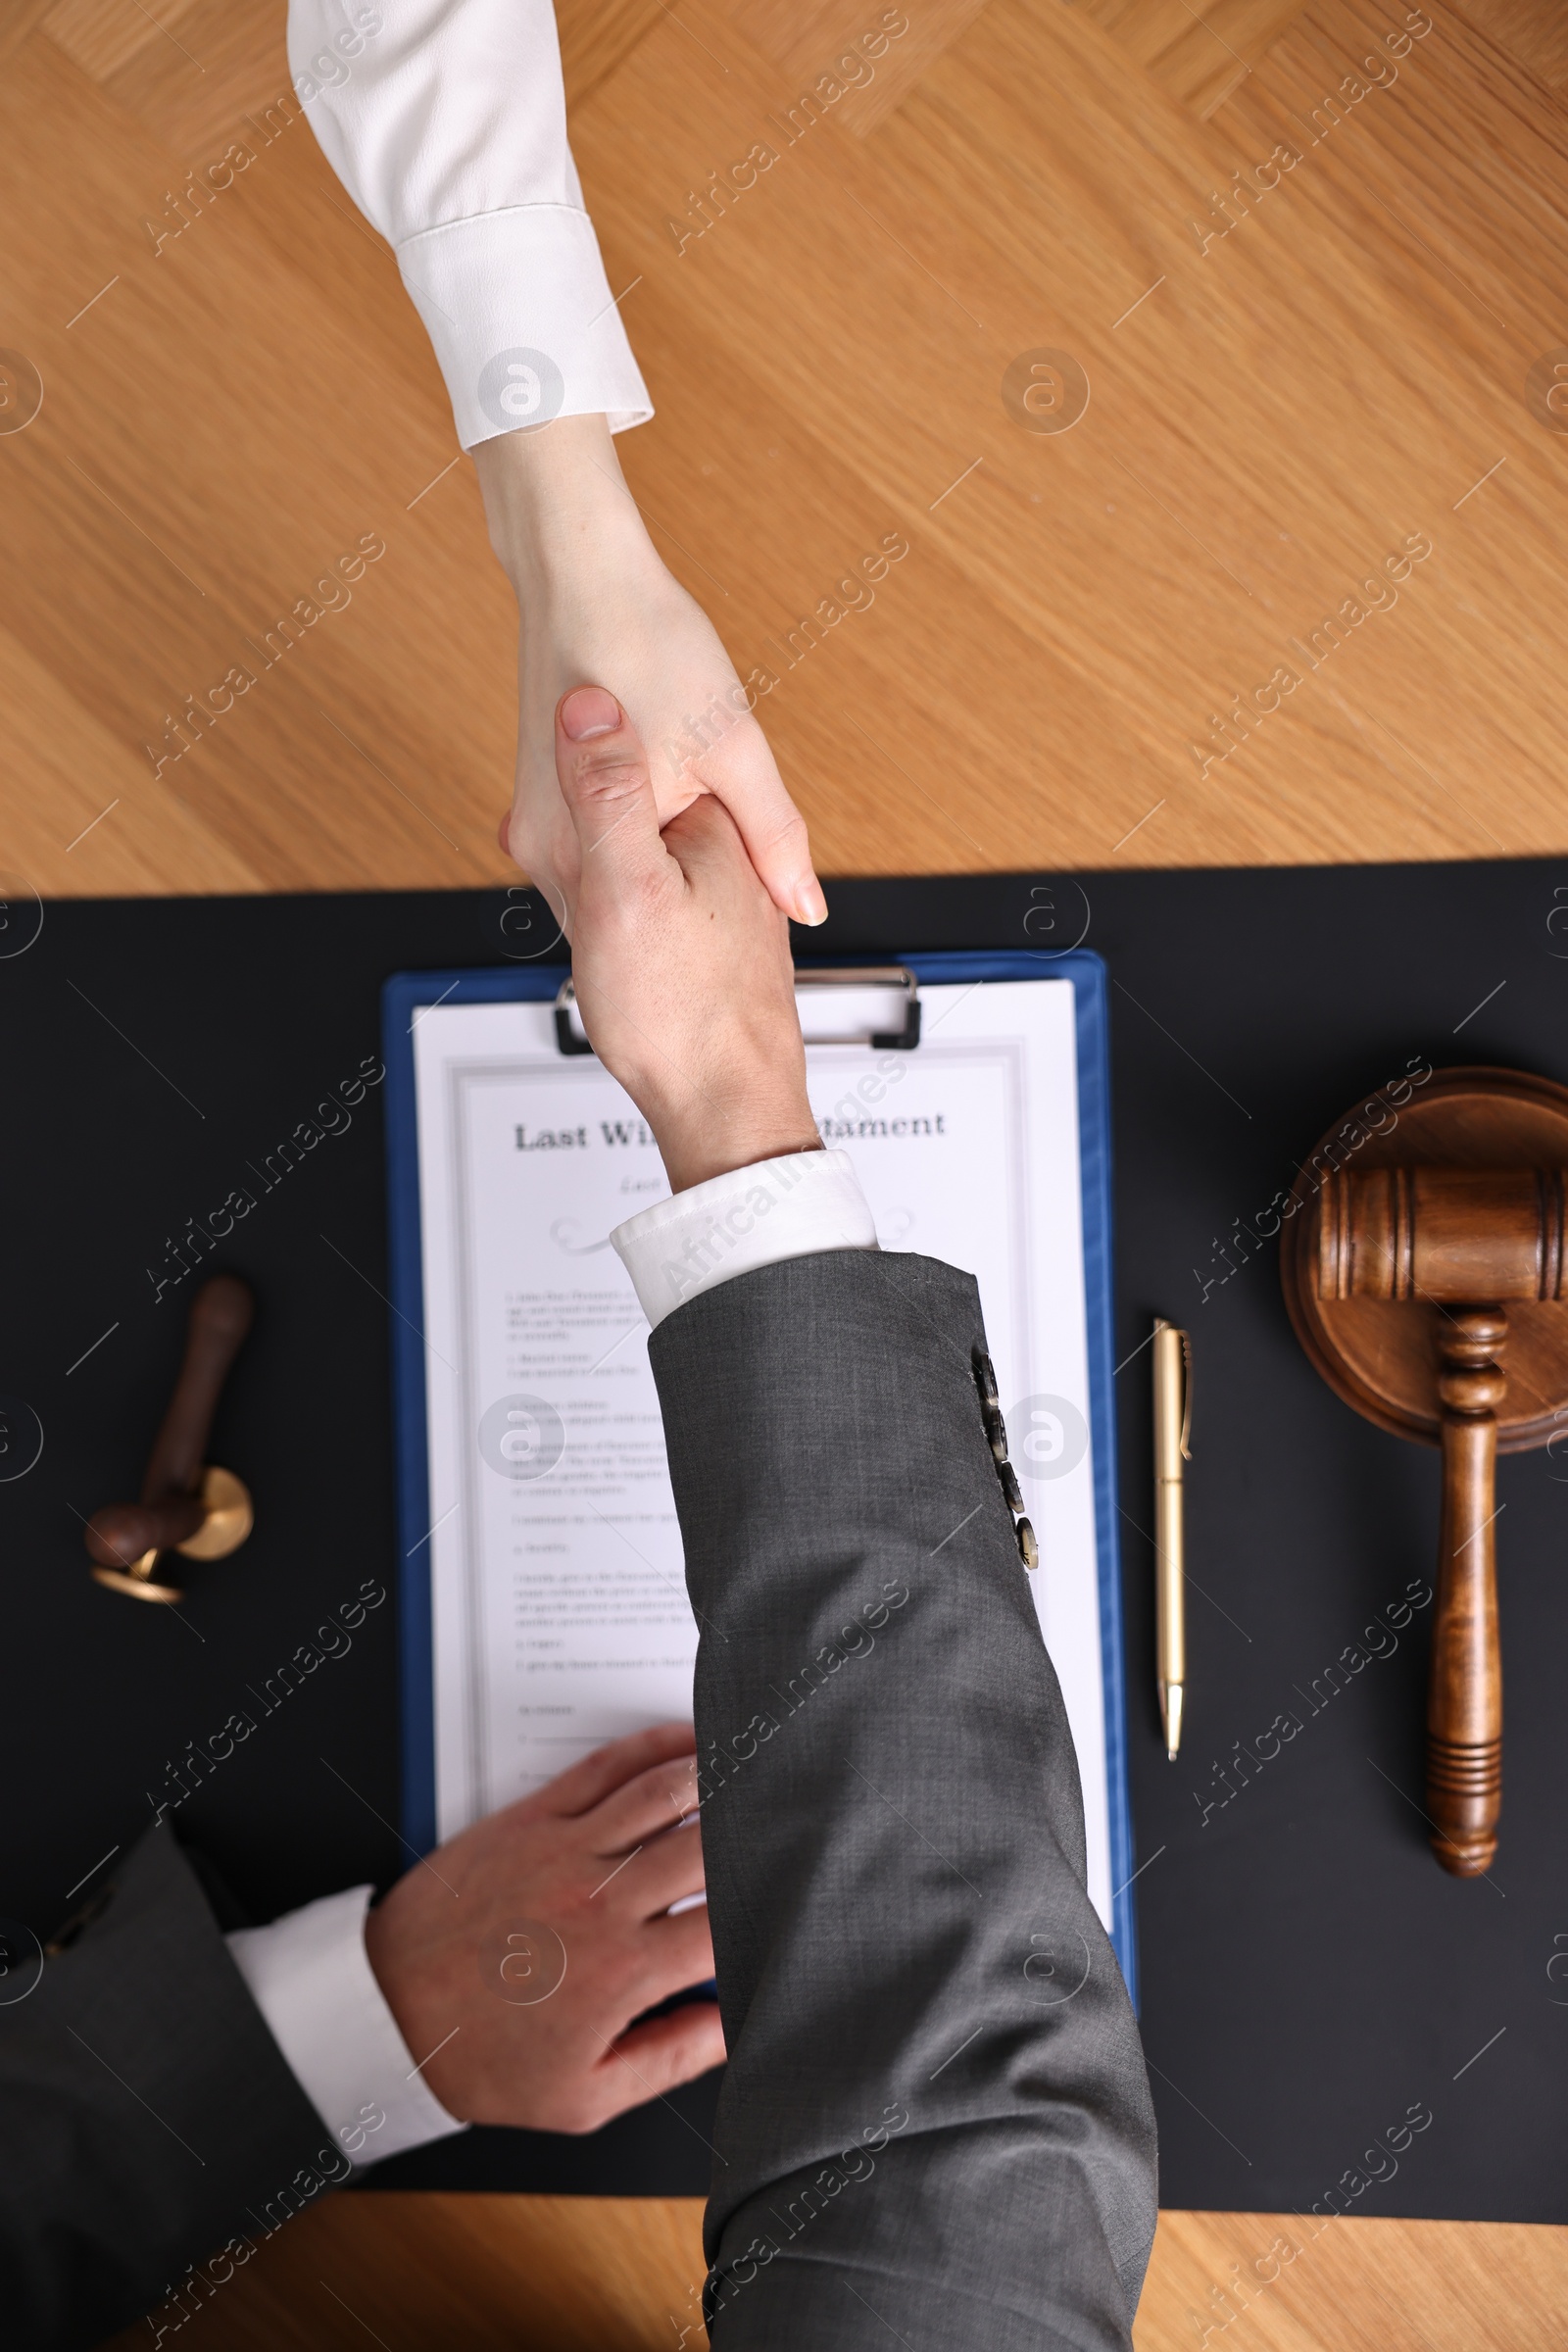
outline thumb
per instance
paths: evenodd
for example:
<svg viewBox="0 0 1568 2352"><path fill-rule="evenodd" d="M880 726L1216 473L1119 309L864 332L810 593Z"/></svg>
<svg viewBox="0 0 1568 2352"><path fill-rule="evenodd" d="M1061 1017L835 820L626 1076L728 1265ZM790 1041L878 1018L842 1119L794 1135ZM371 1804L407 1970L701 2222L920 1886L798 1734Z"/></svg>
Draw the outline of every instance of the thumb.
<svg viewBox="0 0 1568 2352"><path fill-rule="evenodd" d="M556 711L556 760L559 783L582 852L577 896L623 884L666 862L667 855L661 840L657 805L643 744L614 697L600 686L579 686L562 697Z"/></svg>

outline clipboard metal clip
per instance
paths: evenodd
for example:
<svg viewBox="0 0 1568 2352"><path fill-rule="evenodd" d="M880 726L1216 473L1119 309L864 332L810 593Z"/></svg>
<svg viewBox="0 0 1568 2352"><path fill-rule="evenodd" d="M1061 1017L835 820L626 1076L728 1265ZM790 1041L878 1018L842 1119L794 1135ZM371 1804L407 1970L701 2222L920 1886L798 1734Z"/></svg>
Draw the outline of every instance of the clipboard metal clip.
<svg viewBox="0 0 1568 2352"><path fill-rule="evenodd" d="M864 1045L878 1051L913 1052L921 1040L921 1010L916 974L906 965L798 968L795 977L796 999L806 1045ZM558 1048L563 1055L588 1056L594 1052L582 1024L572 978L564 979L555 1000L554 1018ZM840 992L841 1024L825 998L813 1005L809 1021L802 1004L803 995L810 997L818 990ZM902 1027L887 1027L889 1015L902 1011Z"/></svg>

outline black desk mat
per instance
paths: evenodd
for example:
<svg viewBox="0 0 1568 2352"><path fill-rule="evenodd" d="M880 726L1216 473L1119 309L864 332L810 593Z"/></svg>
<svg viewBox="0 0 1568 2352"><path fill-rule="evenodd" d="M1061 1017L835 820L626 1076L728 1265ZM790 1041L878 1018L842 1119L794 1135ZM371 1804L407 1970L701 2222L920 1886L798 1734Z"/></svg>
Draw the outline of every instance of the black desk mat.
<svg viewBox="0 0 1568 2352"><path fill-rule="evenodd" d="M1506 1729L1502 1847L1488 1881L1446 1879L1426 1849L1421 1746L1428 1608L1398 1606L1430 1585L1438 1524L1438 1457L1371 1430L1318 1383L1288 1329L1265 1209L1313 1140L1355 1098L1423 1063L1499 1062L1568 1079L1568 861L838 883L829 926L799 943L816 956L964 947L1096 947L1111 971L1124 1564L1143 2001L1167 2205L1550 2222L1568 2221L1568 1857L1560 1809L1568 1746L1568 1463L1540 1452L1503 1461L1498 1486ZM210 1738L366 1579L394 1591L379 1090L352 1083L378 1054L378 984L394 968L501 962L520 937L503 892L49 905L37 939L0 959L5 1300L0 1390L37 1414L45 1442L34 1468L0 1484L0 1737L7 1803L0 1912L48 1934L102 1856L137 1837L189 1742ZM391 1597L203 1783L178 1816L255 1918L400 1869ZM191 1232L242 1186L258 1205L201 1264L243 1271L259 1290L259 1321L226 1395L212 1449L252 1483L259 1526L234 1563L194 1572L180 1614L112 1598L88 1580L79 1520L134 1493L179 1353ZM698 2195L707 2188L713 2079L584 2139L480 2131L379 2167L369 2184ZM1156 1311L1190 1325L1196 1345L1188 1726L1181 1761L1165 1762L1153 1697L1147 1355L1133 1355ZM330 1131L284 1176L268 1159L304 1120ZM36 911L13 902L0 951L26 942ZM11 1455L23 1459L30 1423L13 1411ZM1272 1754L1282 1714L1302 1727ZM1339 1690L1325 1672L1359 1657Z"/></svg>

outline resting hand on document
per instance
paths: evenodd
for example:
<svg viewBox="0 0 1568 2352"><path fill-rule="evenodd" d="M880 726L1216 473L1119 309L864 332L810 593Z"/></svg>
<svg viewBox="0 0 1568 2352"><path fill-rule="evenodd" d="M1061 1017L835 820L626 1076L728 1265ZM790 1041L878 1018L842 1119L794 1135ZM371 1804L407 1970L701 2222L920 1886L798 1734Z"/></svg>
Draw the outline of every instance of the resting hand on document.
<svg viewBox="0 0 1568 2352"><path fill-rule="evenodd" d="M653 1126L673 1193L774 1155L821 1148L807 1094L804 1045L795 1004L788 925L760 879L734 819L714 797L704 795L663 826L644 750L629 716L604 687L583 685L563 696L556 714L556 759L561 797L574 831L578 868L566 894L577 1000L591 1044Z"/></svg>
<svg viewBox="0 0 1568 2352"><path fill-rule="evenodd" d="M501 828L501 843L539 886L558 915L576 891L577 838L557 790L553 718L560 696L579 682L609 676L646 745L660 819L665 823L703 796L712 795L728 808L773 902L799 922L818 923L826 909L811 864L806 827L787 793L760 723L748 710L748 697L708 616L662 564L622 476L608 423L603 416L575 416L480 443L473 452L494 550L512 581L522 616L519 650L519 741L514 803Z"/></svg>
<svg viewBox="0 0 1568 2352"><path fill-rule="evenodd" d="M722 2062L724 2047L717 2007L703 1999L638 2025L632 2021L670 1995L711 1977L713 1965L706 1906L668 1916L669 1907L704 1888L691 1727L675 1724L637 1734L594 1753L528 1797L473 1825L409 1872L366 1917L366 1948L372 1970L409 2049L429 2055L423 2077L447 2112L462 2121L582 2133Z"/></svg>

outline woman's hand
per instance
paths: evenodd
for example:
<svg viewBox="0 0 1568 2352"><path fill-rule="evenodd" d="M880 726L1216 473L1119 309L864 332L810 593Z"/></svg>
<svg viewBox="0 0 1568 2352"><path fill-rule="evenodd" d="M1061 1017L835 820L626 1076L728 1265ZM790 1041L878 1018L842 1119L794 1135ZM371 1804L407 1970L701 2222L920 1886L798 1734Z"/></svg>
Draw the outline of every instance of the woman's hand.
<svg viewBox="0 0 1568 2352"><path fill-rule="evenodd" d="M725 650L708 617L661 562L621 474L605 417L573 416L482 443L473 452L493 546L514 584L520 610L518 756L514 806L501 827L501 841L565 922L578 872L577 837L557 787L555 714L562 696L577 685L608 683L646 749L661 826L709 793L727 808L774 906L798 922L819 923L827 909L811 864L807 833Z"/></svg>

